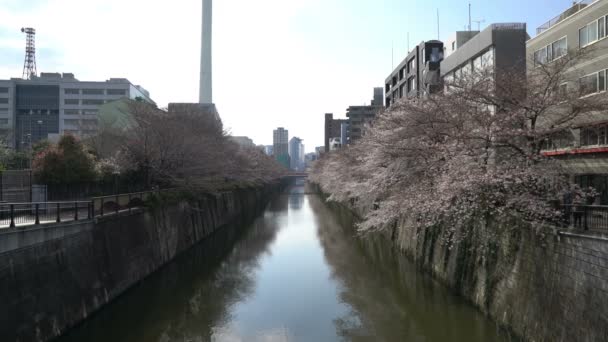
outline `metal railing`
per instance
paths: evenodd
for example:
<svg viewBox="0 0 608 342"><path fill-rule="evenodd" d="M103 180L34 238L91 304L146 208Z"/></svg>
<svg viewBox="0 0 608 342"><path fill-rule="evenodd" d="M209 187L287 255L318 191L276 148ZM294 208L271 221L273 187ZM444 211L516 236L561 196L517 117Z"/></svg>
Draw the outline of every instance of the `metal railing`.
<svg viewBox="0 0 608 342"><path fill-rule="evenodd" d="M51 202L29 203L0 203L0 228L9 228L52 223L57 223L90 219L93 217L92 206L92 202L88 201L75 201L73 202Z"/></svg>
<svg viewBox="0 0 608 342"><path fill-rule="evenodd" d="M563 226L584 230L604 231L608 231L608 206L594 205L562 205L561 207L563 215Z"/></svg>
<svg viewBox="0 0 608 342"><path fill-rule="evenodd" d="M28 226L84 220L90 220L96 217L100 217L118 214L124 212L131 212L135 209L143 206L145 201L149 199L154 195L159 193L159 190L114 195L98 197L93 198L89 201L72 201L52 202L0 203L0 229L5 228L25 227Z"/></svg>
<svg viewBox="0 0 608 342"><path fill-rule="evenodd" d="M567 10L559 15L553 18L537 28L537 35L547 30L569 17L578 12L582 9L586 7L597 0L580 0L582 1L575 2L572 7Z"/></svg>

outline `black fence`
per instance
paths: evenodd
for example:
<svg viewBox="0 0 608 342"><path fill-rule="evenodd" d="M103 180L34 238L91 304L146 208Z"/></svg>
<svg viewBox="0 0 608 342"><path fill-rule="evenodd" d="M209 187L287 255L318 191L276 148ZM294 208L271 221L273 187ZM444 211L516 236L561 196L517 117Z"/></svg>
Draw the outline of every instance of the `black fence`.
<svg viewBox="0 0 608 342"><path fill-rule="evenodd" d="M27 227L28 226L84 220L88 220L98 217L123 213L133 211L134 209L143 207L146 201L150 199L155 195L159 193L159 190L139 192L107 196L96 197L86 201L66 201L44 202L10 203L0 203L0 228L4 228ZM169 191L173 190L164 190L164 192Z"/></svg>
<svg viewBox="0 0 608 342"><path fill-rule="evenodd" d="M77 201L73 202L52 202L30 203L0 203L0 227L13 227L65 222L89 219L93 218L93 205L91 201L82 202Z"/></svg>
<svg viewBox="0 0 608 342"><path fill-rule="evenodd" d="M563 221L564 226L584 230L604 231L608 232L608 206L592 205L562 205Z"/></svg>
<svg viewBox="0 0 608 342"><path fill-rule="evenodd" d="M97 197L106 196L119 193L132 193L145 191L147 187L143 184L134 182L120 181L98 181L100 182L95 182L71 184L50 184L46 186L48 199L50 201L88 200L93 197Z"/></svg>

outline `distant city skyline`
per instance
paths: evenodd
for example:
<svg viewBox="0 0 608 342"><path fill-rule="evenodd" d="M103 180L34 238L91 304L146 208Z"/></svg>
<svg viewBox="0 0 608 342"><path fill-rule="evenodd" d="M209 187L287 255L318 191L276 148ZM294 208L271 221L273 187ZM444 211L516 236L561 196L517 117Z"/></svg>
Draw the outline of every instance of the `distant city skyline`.
<svg viewBox="0 0 608 342"><path fill-rule="evenodd" d="M410 48L421 41L437 38L436 8L440 15L440 38L445 39L468 24L468 1L429 0L423 3L412 1L299 0L295 1L273 0L225 0L214 3L214 100L226 127L235 135L249 136L257 144L270 145L272 130L281 125L306 141L309 146L322 146L324 113L334 113L336 118L344 118L346 110L351 105L369 104L369 89L382 86L383 80L406 54L408 31ZM25 37L20 31L21 27L33 27L37 29L38 72L73 72L82 80L104 80L114 77L126 77L134 83L145 85L154 100L163 108L170 102L197 102L199 93L201 20L202 0L185 0L178 2L152 2L141 0L89 0L85 2L76 0L3 0L0 6L0 79L22 76ZM494 22L527 22L530 35L534 37L536 27L556 16L572 4L569 0L545 0L530 2L519 0L480 1L471 1L473 21L484 19L483 27Z"/></svg>

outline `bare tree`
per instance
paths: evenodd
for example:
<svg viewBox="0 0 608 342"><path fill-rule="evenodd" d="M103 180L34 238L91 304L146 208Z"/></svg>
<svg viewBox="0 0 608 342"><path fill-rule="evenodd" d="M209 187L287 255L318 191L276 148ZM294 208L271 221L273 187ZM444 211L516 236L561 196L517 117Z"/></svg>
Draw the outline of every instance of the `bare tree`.
<svg viewBox="0 0 608 342"><path fill-rule="evenodd" d="M276 179L281 176L283 171L278 164L258 150L244 150L229 140L220 123L213 115L206 115L193 107L184 107L174 112L166 112L142 103L133 103L131 111L135 124L128 132L127 139L120 153L120 162L124 168L141 171L149 184L153 182L170 184L175 186L211 188L224 186L228 183L247 184L265 182Z"/></svg>

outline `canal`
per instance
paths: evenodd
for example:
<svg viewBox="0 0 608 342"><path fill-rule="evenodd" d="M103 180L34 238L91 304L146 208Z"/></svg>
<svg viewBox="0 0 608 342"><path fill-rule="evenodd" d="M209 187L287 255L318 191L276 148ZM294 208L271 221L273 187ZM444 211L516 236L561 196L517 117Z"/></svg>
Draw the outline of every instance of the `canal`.
<svg viewBox="0 0 608 342"><path fill-rule="evenodd" d="M329 208L318 196L303 194L303 187L293 187L290 194L278 196L256 221L245 226L228 227L185 254L131 290L63 338L60 342L83 341L125 342L282 341L484 341L512 341L507 334L459 297L453 295L442 286L419 272L409 260L397 253L379 238L361 238L356 236L350 216L343 211Z"/></svg>

